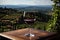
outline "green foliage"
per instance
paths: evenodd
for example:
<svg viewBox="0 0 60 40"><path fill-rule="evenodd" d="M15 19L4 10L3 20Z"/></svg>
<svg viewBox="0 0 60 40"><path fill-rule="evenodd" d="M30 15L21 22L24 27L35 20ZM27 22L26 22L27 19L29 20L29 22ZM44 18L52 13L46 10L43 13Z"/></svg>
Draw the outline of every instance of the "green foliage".
<svg viewBox="0 0 60 40"><path fill-rule="evenodd" d="M59 12L60 14L60 9L58 5L57 7L57 2L59 2L59 0L54 0L52 1L56 4L53 5L53 15L51 16L53 16L48 22L46 29L46 31L53 31L57 32L58 31L57 27L58 28L60 27L56 26L58 22L59 25L58 21L60 20L59 18L60 16ZM60 30L60 29L59 28L59 30Z"/></svg>
<svg viewBox="0 0 60 40"><path fill-rule="evenodd" d="M33 28L37 29L44 30L45 26L46 28L47 23L45 22L41 22L37 21L33 24Z"/></svg>
<svg viewBox="0 0 60 40"><path fill-rule="evenodd" d="M46 31L55 31L54 28L56 24L58 14L57 13L53 13L52 17L48 22L46 29Z"/></svg>
<svg viewBox="0 0 60 40"><path fill-rule="evenodd" d="M1 28L0 28L0 32L4 32L4 31L10 31L10 30L22 29L22 28L30 28L31 27L31 28L40 29L40 30L45 30L47 24L47 22L50 19L51 15L48 15L48 14L43 14L43 13L41 13L41 12L44 12L45 13L44 11L41 11L41 12L40 11L36 13L34 13L35 15L34 16L33 15L31 16L29 14L26 17L28 17L28 18L36 18L36 21L33 24L29 25L29 24L25 24L25 22L24 22L24 17L22 16L23 15L23 12L18 12L11 9L8 9L6 8L4 10L0 10L3 11L3 14L1 12L0 19L2 17L2 20L0 20L0 26ZM5 21L5 20L9 20L9 21ZM51 23L52 23L52 20L51 20ZM10 27L8 25L10 25ZM2 21L3 20L3 22ZM21 22L23 22L21 23ZM49 21L50 22L50 21ZM11 28L10 28L11 27ZM47 29L48 29L48 28Z"/></svg>

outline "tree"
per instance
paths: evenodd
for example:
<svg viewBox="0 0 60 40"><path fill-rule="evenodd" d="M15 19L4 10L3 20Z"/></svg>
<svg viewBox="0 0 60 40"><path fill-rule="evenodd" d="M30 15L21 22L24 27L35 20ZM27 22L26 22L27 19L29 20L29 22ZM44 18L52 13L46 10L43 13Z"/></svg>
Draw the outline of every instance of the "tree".
<svg viewBox="0 0 60 40"><path fill-rule="evenodd" d="M53 18L52 16L51 21L50 19L46 28L47 31L53 31L60 32L60 13L59 15L60 11L60 0L53 0L54 3L53 8L53 16L52 14Z"/></svg>

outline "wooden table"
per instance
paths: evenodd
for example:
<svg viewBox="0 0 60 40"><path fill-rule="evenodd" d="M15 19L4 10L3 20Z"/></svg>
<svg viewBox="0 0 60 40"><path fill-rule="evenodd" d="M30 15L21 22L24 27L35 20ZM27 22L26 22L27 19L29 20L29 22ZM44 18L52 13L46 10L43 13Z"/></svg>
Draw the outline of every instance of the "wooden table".
<svg viewBox="0 0 60 40"><path fill-rule="evenodd" d="M24 28L26 29L21 29L13 31L0 33L0 40L2 39L2 37L8 38L10 40L38 40L44 38L46 38L56 34L55 32L50 32L39 30L31 28ZM30 36L25 36L25 34L29 34L30 33L34 34L34 38L33 36L28 37ZM49 39L50 38L48 38L48 39Z"/></svg>

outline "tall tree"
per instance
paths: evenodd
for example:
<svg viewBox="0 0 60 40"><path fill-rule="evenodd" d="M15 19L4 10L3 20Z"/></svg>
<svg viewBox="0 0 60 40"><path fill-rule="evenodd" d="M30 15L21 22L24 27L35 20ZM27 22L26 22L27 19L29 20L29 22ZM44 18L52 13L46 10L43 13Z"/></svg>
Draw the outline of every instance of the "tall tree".
<svg viewBox="0 0 60 40"><path fill-rule="evenodd" d="M52 0L54 4L53 7L53 15L51 16L53 16L50 21L49 21L47 26L46 29L48 31L53 31L60 32L60 0Z"/></svg>

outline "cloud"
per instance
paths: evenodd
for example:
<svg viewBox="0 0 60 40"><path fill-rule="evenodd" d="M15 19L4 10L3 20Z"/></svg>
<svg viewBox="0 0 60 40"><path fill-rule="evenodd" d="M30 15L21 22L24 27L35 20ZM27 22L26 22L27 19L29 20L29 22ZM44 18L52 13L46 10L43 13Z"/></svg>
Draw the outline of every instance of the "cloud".
<svg viewBox="0 0 60 40"><path fill-rule="evenodd" d="M35 2L37 3L35 4L42 5L51 5L53 2L50 0L39 0Z"/></svg>
<svg viewBox="0 0 60 40"><path fill-rule="evenodd" d="M0 0L0 5L3 4L3 0Z"/></svg>
<svg viewBox="0 0 60 40"><path fill-rule="evenodd" d="M21 4L28 5L51 5L53 3L49 0L0 0L0 5L23 5Z"/></svg>

